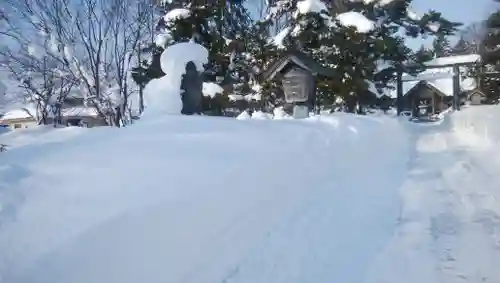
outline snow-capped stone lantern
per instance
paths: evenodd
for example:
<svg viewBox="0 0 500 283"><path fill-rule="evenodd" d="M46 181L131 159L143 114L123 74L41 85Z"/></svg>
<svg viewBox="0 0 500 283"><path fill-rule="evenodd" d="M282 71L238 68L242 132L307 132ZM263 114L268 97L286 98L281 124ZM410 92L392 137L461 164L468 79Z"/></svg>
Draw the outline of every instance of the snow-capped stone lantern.
<svg viewBox="0 0 500 283"><path fill-rule="evenodd" d="M318 76L327 77L331 77L334 73L333 69L324 67L312 58L305 54L297 51L289 51L283 56L271 64L261 75L261 80L266 81L270 81L274 79L281 81L283 88L286 103L291 104L294 110L294 117L301 118L307 117L309 112L314 109L316 102L316 81Z"/></svg>

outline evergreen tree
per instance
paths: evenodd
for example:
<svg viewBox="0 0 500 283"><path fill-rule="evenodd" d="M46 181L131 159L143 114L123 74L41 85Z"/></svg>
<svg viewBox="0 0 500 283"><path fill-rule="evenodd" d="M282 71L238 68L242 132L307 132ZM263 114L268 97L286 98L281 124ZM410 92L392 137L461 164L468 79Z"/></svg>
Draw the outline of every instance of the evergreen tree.
<svg viewBox="0 0 500 283"><path fill-rule="evenodd" d="M300 50L311 55L326 66L333 67L336 73L333 78L323 79L317 83L318 95L324 104L335 101L338 96L342 97L347 104L347 110L353 112L360 101L365 100L364 96L368 87L367 81L374 82L380 88L384 87L395 78L395 71L401 69L403 65L421 58L405 45L404 37L399 34L400 27L406 31L405 35L413 37L423 34L438 34L448 35L453 33L460 24L447 21L439 13L432 11L418 19L407 11L411 0L406 1L395 1L383 4L378 1L366 2L368 1L351 1L343 2L341 9L334 5L337 1L331 1L327 2L315 1L314 5L307 6L321 8L305 12L302 6L306 1L280 1L273 6L271 18L277 18L284 15L289 15L288 27L291 31L286 47ZM375 23L375 28L368 32L361 32L352 27L342 26L336 19L337 14L345 11L358 12ZM432 28L438 25L440 29Z"/></svg>
<svg viewBox="0 0 500 283"><path fill-rule="evenodd" d="M482 58L484 63L488 65L494 66L495 70L499 70L500 64L500 10L491 14L488 18L486 23L487 33L482 43Z"/></svg>
<svg viewBox="0 0 500 283"><path fill-rule="evenodd" d="M244 49L244 40L251 25L250 15L241 1L235 1L215 0L211 1L197 0L174 0L159 3L158 9L163 16L158 19L156 42L150 49L152 53L152 60L145 72L148 79L160 77L164 75L160 67L160 57L164 49L170 45L180 42L193 41L206 47L209 52L209 62L206 67L205 80L220 83L235 83L245 81L247 72L243 71L246 64L241 62L245 57L241 56ZM222 107L222 103L226 104L227 100L218 97L213 101L205 101L209 108L216 108L219 115Z"/></svg>
<svg viewBox="0 0 500 283"><path fill-rule="evenodd" d="M432 59L434 55L433 56L433 51L427 48L423 45L421 45L421 47L416 51L415 56L417 61L424 62L428 61Z"/></svg>
<svg viewBox="0 0 500 283"><path fill-rule="evenodd" d="M445 34L439 33L434 40L432 46L433 44L433 49L435 57L445 57L450 55L451 54L451 50L450 43L448 39Z"/></svg>
<svg viewBox="0 0 500 283"><path fill-rule="evenodd" d="M461 35L458 40L453 47L451 51L451 53L455 54L456 55L462 55L474 53L473 50L473 49L470 43L466 41L463 35Z"/></svg>

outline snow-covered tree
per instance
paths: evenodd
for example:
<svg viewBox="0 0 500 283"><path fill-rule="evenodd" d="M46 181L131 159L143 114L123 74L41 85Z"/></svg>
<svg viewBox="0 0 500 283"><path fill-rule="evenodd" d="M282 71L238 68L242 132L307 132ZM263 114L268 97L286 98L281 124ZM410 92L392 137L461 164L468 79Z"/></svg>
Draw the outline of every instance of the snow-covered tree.
<svg viewBox="0 0 500 283"><path fill-rule="evenodd" d="M419 16L412 12L410 8L411 0L391 1L343 1L299 0L280 0L270 2L270 12L265 19L271 26L283 25L280 34L285 49L293 48L309 54L326 66L334 68L336 75L332 78L321 81L317 84L319 95L324 104L336 101L338 96L342 97L347 104L348 111L354 111L359 102L364 99L368 85L367 81L374 82L380 89L395 79L396 70L401 71L406 63L414 62L417 58L412 50L405 45L405 37L416 37L421 35L452 34L460 24L448 21L435 11Z"/></svg>
<svg viewBox="0 0 500 283"><path fill-rule="evenodd" d="M152 47L153 57L150 66L145 72L147 77L154 78L163 76L159 63L160 56L165 47L179 42L194 41L209 49L209 62L206 67L205 80L231 86L233 91L240 92L245 90L250 80L246 62L248 57L244 55L251 23L250 15L241 1L225 1L221 0L207 1L193 1L177 0L166 2L160 2L159 9L163 10L163 14L160 18L157 25L156 46ZM220 103L225 103L225 99L218 97L205 104L216 108L223 107ZM207 96L207 100L213 99Z"/></svg>
<svg viewBox="0 0 500 283"><path fill-rule="evenodd" d="M19 49L35 50L55 63L53 69L69 78L84 96L87 106L95 108L101 117L105 119L110 125L119 126L126 124L130 119L130 96L137 91L131 78L131 70L142 41L151 34L151 22L150 11L152 7L147 1L135 0L69 0L65 1L53 0L27 0L23 1L11 0L5 0L7 7L6 19L8 23L0 33L14 40L17 44L8 47L9 55L16 54ZM33 38L42 38L43 44L33 44Z"/></svg>
<svg viewBox="0 0 500 283"><path fill-rule="evenodd" d="M482 58L484 63L488 65L494 66L497 71L500 65L500 47L500 9L491 14L488 18L486 22L486 34L482 42Z"/></svg>
<svg viewBox="0 0 500 283"><path fill-rule="evenodd" d="M421 45L421 47L416 51L415 56L416 57L418 61L423 62L431 60L434 56L433 52L431 49L427 48L423 45Z"/></svg>
<svg viewBox="0 0 500 283"><path fill-rule="evenodd" d="M450 45L450 42L446 36L447 35L442 34L438 34L438 35L434 40L432 44L435 57L444 57L448 56L452 53L452 49Z"/></svg>
<svg viewBox="0 0 500 283"><path fill-rule="evenodd" d="M36 117L40 124L47 124L49 121L48 117L53 117L56 122L60 120L60 112L58 109L77 82L73 76L51 55L54 51L55 47L55 38L49 35L42 30L36 28L39 26L33 26L37 36L25 36L20 33L20 36L11 41L9 48L6 46L0 50L0 68L8 71L10 77L14 80L19 87L15 89L20 97L18 100L33 103L37 110ZM14 25L9 19L7 26L10 32L15 30Z"/></svg>

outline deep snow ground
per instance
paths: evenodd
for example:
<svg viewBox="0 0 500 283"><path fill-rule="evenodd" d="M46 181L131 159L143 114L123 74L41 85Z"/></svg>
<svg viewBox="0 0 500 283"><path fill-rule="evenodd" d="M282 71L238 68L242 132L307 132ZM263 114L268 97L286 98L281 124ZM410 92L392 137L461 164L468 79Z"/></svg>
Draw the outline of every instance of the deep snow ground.
<svg viewBox="0 0 500 283"><path fill-rule="evenodd" d="M359 282L371 263L387 243L396 224L400 204L397 192L404 180L410 148L401 124L390 118L339 115L304 121L241 121L230 119L173 116L142 122L127 129L94 129L76 134L77 130L63 129L44 134L43 144L39 139L2 154L0 161L0 274L5 282L33 283L164 282L330 282L337 279L347 282ZM71 138L64 142L56 139L67 133Z"/></svg>
<svg viewBox="0 0 500 283"><path fill-rule="evenodd" d="M0 155L0 268L1 282L37 283L164 282L199 283L296 282L411 283L500 282L500 153L499 106L468 107L460 112L451 114L439 125L410 124L393 118L338 115L307 120L251 121L193 117L171 117L143 122L127 129L64 129L3 137L8 142L21 141L25 144Z"/></svg>
<svg viewBox="0 0 500 283"><path fill-rule="evenodd" d="M391 242L374 266L367 282L376 283L405 282L409 283L426 282L444 282L448 283L463 282L500 282L500 157L498 147L500 140L500 132L497 125L500 120L500 108L493 106L469 107L446 118L444 123L436 127L414 128L414 137L416 141L416 151L409 177L401 189L404 206L398 227Z"/></svg>

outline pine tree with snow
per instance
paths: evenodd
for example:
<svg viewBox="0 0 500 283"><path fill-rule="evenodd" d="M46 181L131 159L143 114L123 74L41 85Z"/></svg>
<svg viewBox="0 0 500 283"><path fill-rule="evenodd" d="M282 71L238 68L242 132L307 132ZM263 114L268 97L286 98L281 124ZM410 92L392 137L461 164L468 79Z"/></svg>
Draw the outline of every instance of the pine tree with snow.
<svg viewBox="0 0 500 283"><path fill-rule="evenodd" d="M463 55L475 53L474 46L470 42L466 41L463 35L462 34L452 48L451 53L455 55Z"/></svg>
<svg viewBox="0 0 500 283"><path fill-rule="evenodd" d="M249 14L242 1L226 1L222 0L202 1L175 0L161 3L157 8L165 14L158 20L156 42L152 50L153 54L150 66L147 68L146 75L151 78L160 77L164 75L160 67L160 55L167 46L180 42L193 41L202 45L209 50L209 62L206 67L205 80L225 84L237 84L248 80L244 75L248 72L244 69L246 57L243 56L245 41L251 22ZM205 105L215 105L215 101L205 103ZM223 101L223 99L216 100Z"/></svg>
<svg viewBox="0 0 500 283"><path fill-rule="evenodd" d="M486 22L487 33L482 43L482 50L481 54L483 62L487 65L493 66L496 70L500 69L500 15L500 9L491 14L488 18Z"/></svg>
<svg viewBox="0 0 500 283"><path fill-rule="evenodd" d="M268 17L275 26L285 22L281 30L286 32L286 37L279 33L283 40L283 48L294 48L311 55L325 66L334 68L336 75L332 78L320 80L317 84L318 97L324 104L337 101L340 96L346 103L348 111L354 112L362 101L369 101L367 90L370 84L374 85L381 89L395 79L395 74L397 70L409 71L402 67L408 63L423 61L423 59L405 45L405 36L415 37L420 35L453 34L460 24L448 21L442 17L440 13L432 11L422 16L418 16L410 10L410 0L392 1L347 1L343 2L335 1L305 0L273 1ZM399 32L401 27L406 32L404 37Z"/></svg>
<svg viewBox="0 0 500 283"><path fill-rule="evenodd" d="M415 56L417 59L417 61L423 62L431 60L434 56L433 51L427 48L423 45L421 45L421 47L416 51Z"/></svg>
<svg viewBox="0 0 500 283"><path fill-rule="evenodd" d="M433 49L436 58L437 57L444 57L448 56L452 53L450 43L448 39L445 34L439 33L432 43Z"/></svg>

